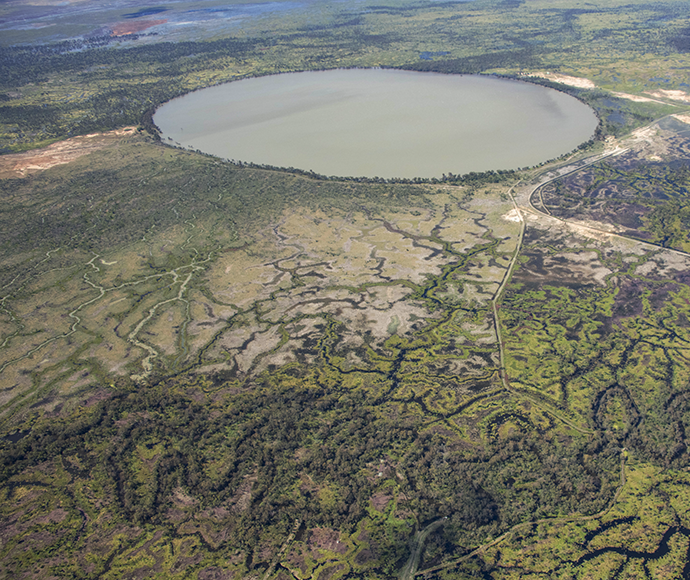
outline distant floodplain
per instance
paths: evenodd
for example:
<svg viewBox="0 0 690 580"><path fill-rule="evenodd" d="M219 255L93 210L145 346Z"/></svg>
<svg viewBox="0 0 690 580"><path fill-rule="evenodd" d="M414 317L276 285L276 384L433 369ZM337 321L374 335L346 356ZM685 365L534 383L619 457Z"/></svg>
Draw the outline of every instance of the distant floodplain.
<svg viewBox="0 0 690 580"><path fill-rule="evenodd" d="M326 71L291 73L242 80L197 91L166 103L155 114L154 119L165 139L227 159L284 167L293 167L326 175L398 178L431 177L531 166L567 153L592 137L598 122L593 111L577 99L555 90L523 82L478 75L450 75L379 69L340 69Z"/></svg>

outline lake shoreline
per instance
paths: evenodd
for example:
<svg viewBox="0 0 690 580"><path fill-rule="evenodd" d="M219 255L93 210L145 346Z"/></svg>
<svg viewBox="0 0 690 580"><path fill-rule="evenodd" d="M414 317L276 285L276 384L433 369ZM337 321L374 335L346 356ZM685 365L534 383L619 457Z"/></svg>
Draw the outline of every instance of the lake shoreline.
<svg viewBox="0 0 690 580"><path fill-rule="evenodd" d="M153 122L161 129L163 140L230 160L269 166L293 168L328 176L363 176L381 178L441 178L445 175L529 167L570 152L592 137L599 122L593 110L570 95L534 84L486 75L452 75L385 69L333 69L256 77L203 89L168 102L156 111Z"/></svg>

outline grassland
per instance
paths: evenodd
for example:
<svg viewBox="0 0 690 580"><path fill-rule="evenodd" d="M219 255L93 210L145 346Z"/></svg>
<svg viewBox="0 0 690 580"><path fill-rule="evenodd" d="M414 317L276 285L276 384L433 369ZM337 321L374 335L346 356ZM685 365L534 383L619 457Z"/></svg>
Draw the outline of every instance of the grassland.
<svg viewBox="0 0 690 580"><path fill-rule="evenodd" d="M75 51L3 47L0 123L5 150L16 152L72 135L116 128L114 133L57 143L45 155L32 152L0 157L0 458L0 576L23 578L260 578L264 579L409 578L679 578L690 571L687 474L690 289L687 226L687 5L683 2L576 5L571 2L477 3L326 5L307 22L299 11L281 18L266 16L214 40ZM236 165L159 143L146 112L165 99L195 88L243 76L337 66L392 66L448 72L492 72L529 79L572 92L595 108L603 123L596 140L574 155L495 180L475 176L450 183L369 183Z"/></svg>

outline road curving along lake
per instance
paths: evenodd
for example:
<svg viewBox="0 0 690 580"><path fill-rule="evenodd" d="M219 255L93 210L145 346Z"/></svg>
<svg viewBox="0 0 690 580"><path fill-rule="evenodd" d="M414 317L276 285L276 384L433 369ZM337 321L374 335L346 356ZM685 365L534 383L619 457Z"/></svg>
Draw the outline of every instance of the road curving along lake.
<svg viewBox="0 0 690 580"><path fill-rule="evenodd" d="M591 108L565 93L529 83L480 75L449 75L380 69L339 69L326 71L290 73L241 80L200 90L170 101L159 108L153 117L165 140L228 159L282 167L292 167L331 176L358 176L391 178L438 177L449 173L458 174L531 166L567 153L591 138L599 122Z"/></svg>

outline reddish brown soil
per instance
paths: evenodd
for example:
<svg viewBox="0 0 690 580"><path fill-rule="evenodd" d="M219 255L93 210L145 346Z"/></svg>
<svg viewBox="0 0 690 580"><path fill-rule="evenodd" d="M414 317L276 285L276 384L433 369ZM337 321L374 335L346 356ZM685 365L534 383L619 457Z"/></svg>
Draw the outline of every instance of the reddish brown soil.
<svg viewBox="0 0 690 580"><path fill-rule="evenodd" d="M315 549L327 550L342 554L343 554L347 551L347 547L344 543L340 542L340 533L335 530L327 528L315 528L311 530L308 542L315 556L319 554Z"/></svg>
<svg viewBox="0 0 690 580"><path fill-rule="evenodd" d="M137 33L154 26L167 23L167 19L163 19L161 20L145 20L133 22L119 22L112 25L112 36L123 36Z"/></svg>
<svg viewBox="0 0 690 580"><path fill-rule="evenodd" d="M388 504L392 496L388 494L378 493L373 495L370 499L372 506L377 510L382 512Z"/></svg>

